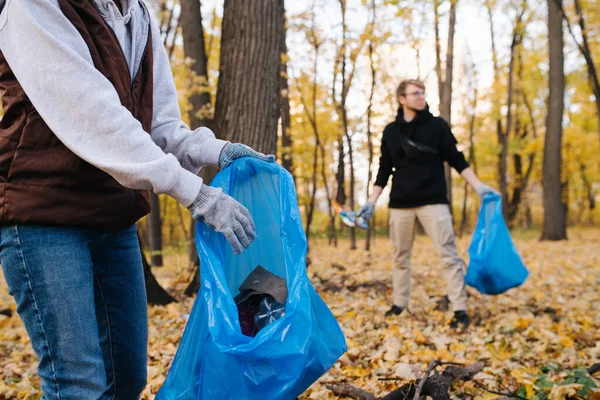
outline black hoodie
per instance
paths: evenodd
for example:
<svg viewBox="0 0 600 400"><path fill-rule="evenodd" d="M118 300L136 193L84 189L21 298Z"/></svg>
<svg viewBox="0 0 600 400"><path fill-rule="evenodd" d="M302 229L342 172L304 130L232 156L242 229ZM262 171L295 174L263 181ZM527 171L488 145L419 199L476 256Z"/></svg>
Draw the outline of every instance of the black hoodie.
<svg viewBox="0 0 600 400"><path fill-rule="evenodd" d="M383 131L379 171L374 185L385 187L390 175L393 176L389 208L410 208L434 204L448 204L443 163L445 161L460 173L469 166L463 154L456 147L457 142L446 121L439 117L433 117L428 106L425 110L418 112L415 118L409 122L405 122L402 108L399 109L395 122L389 124Z"/></svg>

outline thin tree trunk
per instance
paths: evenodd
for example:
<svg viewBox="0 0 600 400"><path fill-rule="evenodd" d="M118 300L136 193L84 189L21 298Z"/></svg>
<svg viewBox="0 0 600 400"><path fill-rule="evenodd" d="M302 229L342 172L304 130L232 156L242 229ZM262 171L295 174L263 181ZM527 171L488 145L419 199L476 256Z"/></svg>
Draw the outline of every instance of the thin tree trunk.
<svg viewBox="0 0 600 400"><path fill-rule="evenodd" d="M346 76L347 68L347 34L346 11L346 0L339 0L340 2L342 14L342 28L343 32L342 39L342 67L341 71L342 79L342 84L340 108L341 116L342 114L343 132L347 142L350 167L350 181L349 204L350 209L354 211L354 188L355 184L353 150L352 141L349 134L348 117L347 112L346 103L351 81L351 79ZM350 249L352 250L356 249L356 232L354 227L349 227L350 237ZM342 139L341 147L343 153L343 141Z"/></svg>
<svg viewBox="0 0 600 400"><path fill-rule="evenodd" d="M527 171L523 174L523 156L518 152L513 155L513 159L515 174L515 186L513 191L513 195L508 208L508 217L507 222L509 226L513 226L515 220L518 214L519 208L528 185L529 178L532 172L535 159L535 152L531 152L528 156L528 164ZM515 125L515 131L521 142L527 138L529 131L525 123L523 127L521 135L521 121L518 114L519 106L519 99L522 99L525 106L528 112L533 133L534 138L537 137L537 132L536 125L531 107L523 88L521 86L518 90L517 105L517 119ZM519 49L518 56L518 67L519 87L523 81L522 76L523 69L522 53Z"/></svg>
<svg viewBox="0 0 600 400"><path fill-rule="evenodd" d="M163 44L167 49L167 45L169 37L171 32L174 15L175 4L172 4L171 8L170 9L168 17L167 17L164 26L161 22L161 32L164 36L163 40ZM165 0L165 10L166 8L166 4L167 2Z"/></svg>
<svg viewBox="0 0 600 400"><path fill-rule="evenodd" d="M165 305L175 301L175 299L167 292L160 285L152 273L150 265L147 260L143 252L142 246L142 242L139 234L138 235L138 241L140 246L140 250L142 261L144 273L145 282L147 299L148 304L155 305Z"/></svg>
<svg viewBox="0 0 600 400"><path fill-rule="evenodd" d="M190 128L195 129L206 124L206 117L210 114L211 102L210 93L208 87L208 72L207 68L208 58L206 53L203 24L200 3L198 0L180 0L181 8L180 20L184 42L183 46L185 57L192 60L190 68L194 75L202 79L206 86L202 88L191 87L192 93L189 98L192 108L189 113Z"/></svg>
<svg viewBox="0 0 600 400"><path fill-rule="evenodd" d="M337 152L338 160L336 174L336 189L335 202L340 205L344 205L346 201L345 186L345 167L344 156L345 156L343 143L344 139L343 134L340 129L336 138L337 144ZM334 65L332 89L332 100L336 107L337 113L341 120L341 113L336 93L336 87L338 72L339 74L338 68L344 55L343 46L336 58ZM343 229L344 225L341 225L341 229ZM337 247L337 239L335 244Z"/></svg>
<svg viewBox="0 0 600 400"><path fill-rule="evenodd" d="M468 160L469 164L474 171L477 172L475 153L475 142L474 140L475 132L476 112L478 100L478 91L475 83L472 101L470 105L471 109L471 114L469 117L469 153ZM463 190L463 201L461 221L459 232L459 235L462 236L467 227L468 219L467 207L468 199L468 183L465 182Z"/></svg>
<svg viewBox="0 0 600 400"><path fill-rule="evenodd" d="M337 247L337 236L335 222L335 211L333 207L333 202L328 183L326 173L326 153L324 144L322 140L320 142L321 166L321 176L326 194L327 201L328 207L328 213L330 220L329 245L333 244Z"/></svg>
<svg viewBox="0 0 600 400"><path fill-rule="evenodd" d="M544 146L543 175L543 189L544 221L541 240L563 240L567 238L566 231L566 212L562 197L562 181L561 177L562 159L561 155L562 133L562 123L564 108L564 90L565 82L564 69L563 36L562 21L560 9L561 0L548 0L549 63L549 86L548 109L546 123L546 136Z"/></svg>
<svg viewBox="0 0 600 400"><path fill-rule="evenodd" d="M587 175L586 171L586 167L584 163L580 160L580 170L585 189L590 213L589 214L589 222L592 223L593 219L593 211L596 206L594 189Z"/></svg>
<svg viewBox="0 0 600 400"><path fill-rule="evenodd" d="M162 250L162 226L160 212L160 204L158 196L151 191L149 191L150 197L151 211L147 219L148 225L148 231L151 256L151 265L157 267L163 265Z"/></svg>
<svg viewBox="0 0 600 400"><path fill-rule="evenodd" d="M177 38L181 25L181 19L178 18L177 21L171 44L168 47L168 52L169 60L172 60L175 48L176 48L176 42Z"/></svg>
<svg viewBox="0 0 600 400"><path fill-rule="evenodd" d="M440 115L451 126L452 87L453 77L454 47L454 40L456 28L456 13L458 0L450 0L449 22L447 48L446 52L445 67L442 72L441 49L439 30L439 7L441 3L439 0L434 0L434 19L436 63L436 72L438 79L438 85L440 104ZM451 213L452 211L452 190L451 167L446 163L444 163L444 168L447 190L447 196L450 206Z"/></svg>
<svg viewBox="0 0 600 400"><path fill-rule="evenodd" d="M191 129L196 129L201 126L211 125L209 119L212 112L212 106L210 94L208 90L208 56L206 50L201 3L197 0L180 0L181 10L180 20L184 44L184 53L185 57L192 60L190 68L195 76L201 77L207 87L201 88L189 87L188 89L191 93L189 100L192 107L188 114ZM189 237L189 260L195 268L199 269L199 259L195 244L195 221L191 218ZM215 171L204 169L201 172L201 176L206 184L210 183ZM195 293L197 289L191 291L191 287L196 287L200 283L193 280L186 292ZM194 84L194 80L190 80L190 84Z"/></svg>
<svg viewBox="0 0 600 400"><path fill-rule="evenodd" d="M562 0L553 0L561 16L565 20L569 32L573 40L577 45L586 62L589 84L595 98L595 102L597 113L599 140L600 138L600 78L594 60L594 56L590 47L588 37L588 32L585 24L585 20L580 0L574 0L578 23L581 33L582 41L580 42L573 32L571 24L566 14L562 5Z"/></svg>
<svg viewBox="0 0 600 400"><path fill-rule="evenodd" d="M316 33L315 18L315 14L313 9L312 17L311 36L312 44L314 48L315 55L313 63L313 71L312 94L311 100L312 102L312 111L305 99L300 85L296 85L301 89L301 97L304 108L312 128L315 140L313 152L312 173L312 185L309 192L310 196L309 204L307 210L306 224L305 231L308 243L310 236L310 229L314 214L315 202L318 180L318 152L321 145L317 120L317 92L318 84L317 79L318 75L319 55L319 51L321 43Z"/></svg>
<svg viewBox="0 0 600 400"><path fill-rule="evenodd" d="M434 22L435 44L435 48L436 64L435 69L437 78L438 88L438 96L440 100L440 109L441 107L441 102L443 95L444 87L443 82L444 78L442 70L441 48L440 29L439 31L440 19L439 8L441 5L441 0L434 0Z"/></svg>
<svg viewBox="0 0 600 400"><path fill-rule="evenodd" d="M507 177L508 161L508 156L509 138L511 133L513 113L512 114L515 81L514 76L515 67L518 48L521 42L521 21L525 10L523 10L517 18L513 30L513 36L511 46L511 54L509 63L508 80L507 107L506 126L504 131L498 129L498 141L500 149L498 168L499 180L499 187L502 198L502 210L504 218L508 220L508 202L509 202Z"/></svg>
<svg viewBox="0 0 600 400"><path fill-rule="evenodd" d="M372 168L374 156L374 152L372 138L372 130L371 125L373 100L376 83L376 72L374 58L374 49L373 40L376 17L376 7L375 0L372 0L371 5L371 18L372 16L370 31L371 38L369 38L369 44L368 49L371 73L371 84L368 108L367 109L367 133L368 155L368 176L366 188L366 198L368 199L370 195L372 176ZM372 223L370 223L366 234L365 250L369 251L371 247L371 238L373 231Z"/></svg>

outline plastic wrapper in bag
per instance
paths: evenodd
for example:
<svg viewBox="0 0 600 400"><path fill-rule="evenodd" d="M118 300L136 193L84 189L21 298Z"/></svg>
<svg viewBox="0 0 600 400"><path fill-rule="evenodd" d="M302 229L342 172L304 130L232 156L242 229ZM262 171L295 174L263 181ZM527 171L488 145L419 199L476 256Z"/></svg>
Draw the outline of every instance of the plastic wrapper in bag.
<svg viewBox="0 0 600 400"><path fill-rule="evenodd" d="M484 294L495 295L503 293L508 290L524 283L528 275L528 271L511 239L510 233L503 218L501 196L493 194L488 194L483 198L482 205L478 218L477 225L469 249L470 261L465 278L466 283Z"/></svg>
<svg viewBox="0 0 600 400"><path fill-rule="evenodd" d="M290 174L276 163L268 163L249 158L237 160L214 178L212 186L219 187L248 208L256 224L257 240L240 255L235 255L224 237L201 223L197 224L196 243L200 261L201 287L167 378L157 396L156 400L187 399L261 399L294 399L331 367L347 348L343 334L335 318L311 285L306 273L306 254L307 244L298 207L294 183ZM276 275L285 278L288 291L284 316L268 324L253 337L242 335L237 309L234 299L241 284L258 264Z"/></svg>

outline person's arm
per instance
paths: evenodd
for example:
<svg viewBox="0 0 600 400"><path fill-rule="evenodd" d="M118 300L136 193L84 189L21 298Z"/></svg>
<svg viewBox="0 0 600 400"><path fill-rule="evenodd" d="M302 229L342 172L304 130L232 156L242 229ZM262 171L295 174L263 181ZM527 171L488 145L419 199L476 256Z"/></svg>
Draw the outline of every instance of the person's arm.
<svg viewBox="0 0 600 400"><path fill-rule="evenodd" d="M79 157L109 174L124 186L133 189L146 189L170 195L184 206L190 205L197 195L202 185L202 179L182 168L174 154L165 154L152 140L128 109L122 106L117 93L110 81L95 68L88 48L78 31L60 10L57 0L8 0L2 13L6 23L0 27L0 48L17 79L37 111L59 140Z"/></svg>
<svg viewBox="0 0 600 400"><path fill-rule="evenodd" d="M481 198L488 194L499 194L496 190L485 184L480 180L472 169L468 167L461 172L461 175L477 193Z"/></svg>
<svg viewBox="0 0 600 400"><path fill-rule="evenodd" d="M372 192L367 201L373 204L375 204L380 196L384 188L375 184L373 187Z"/></svg>
<svg viewBox="0 0 600 400"><path fill-rule="evenodd" d="M151 134L152 139L164 152L173 154L180 162L183 168L197 174L202 167L207 165L218 166L219 156L224 146L229 142L217 139L212 131L205 127L200 127L192 131L181 119L181 115L177 93L169 60L166 50L162 42L159 29L151 20L154 82L153 91L153 116Z"/></svg>
<svg viewBox="0 0 600 400"><path fill-rule="evenodd" d="M440 139L440 143L439 147L442 160L446 162L460 174L469 167L469 165L464 156L464 154L457 149L457 141L446 121L441 118L437 118L442 125L442 133Z"/></svg>
<svg viewBox="0 0 600 400"><path fill-rule="evenodd" d="M393 171L393 162L384 137L382 137L380 164L372 192L367 201L358 212L357 216L362 216L368 219L372 217L375 208L375 204L380 196L389 179L389 178ZM385 130L384 135L385 137Z"/></svg>
<svg viewBox="0 0 600 400"><path fill-rule="evenodd" d="M195 218L200 218L226 236L236 252L249 245L254 235L252 218L243 206L217 189L206 186L200 177L182 167L174 154L165 154L128 110L121 105L119 97L111 82L95 68L88 48L78 31L62 12L56 0L7 0L0 16L0 49L21 86L44 121L62 143L79 157L109 174L125 187L167 194L183 205L189 208Z"/></svg>
<svg viewBox="0 0 600 400"><path fill-rule="evenodd" d="M152 140L166 153L170 153L174 155L185 169L197 174L201 168L208 165L218 167L222 169L226 167L234 160L241 157L253 157L265 161L274 161L275 157L257 152L245 145L217 139L212 131L205 127L199 127L193 131L182 121L174 79L166 50L160 38L160 31L156 24L151 20L154 82L153 91L153 117L151 133Z"/></svg>
<svg viewBox="0 0 600 400"><path fill-rule="evenodd" d="M497 193L494 189L486 185L481 181L470 167L464 156L464 154L458 150L456 146L457 142L448 125L444 120L440 119L443 124L443 132L440 144L442 159L447 162L461 175L478 194L482 198L489 193Z"/></svg>

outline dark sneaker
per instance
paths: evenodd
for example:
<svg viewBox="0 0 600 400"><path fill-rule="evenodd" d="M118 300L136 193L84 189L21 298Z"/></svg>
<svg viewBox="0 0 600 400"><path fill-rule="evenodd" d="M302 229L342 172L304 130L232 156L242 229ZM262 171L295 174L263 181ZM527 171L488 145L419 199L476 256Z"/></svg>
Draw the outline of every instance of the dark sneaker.
<svg viewBox="0 0 600 400"><path fill-rule="evenodd" d="M450 324L451 328L463 331L468 327L470 320L468 314L464 311L460 310L462 311L455 311L454 316Z"/></svg>
<svg viewBox="0 0 600 400"><path fill-rule="evenodd" d="M404 310L404 308L394 305L385 313L385 317L391 316L393 315L397 315L401 314Z"/></svg>

